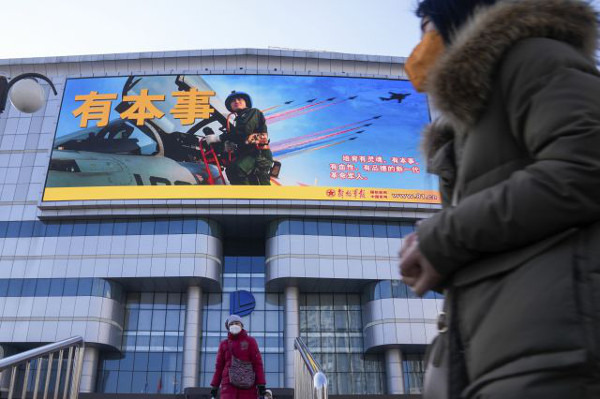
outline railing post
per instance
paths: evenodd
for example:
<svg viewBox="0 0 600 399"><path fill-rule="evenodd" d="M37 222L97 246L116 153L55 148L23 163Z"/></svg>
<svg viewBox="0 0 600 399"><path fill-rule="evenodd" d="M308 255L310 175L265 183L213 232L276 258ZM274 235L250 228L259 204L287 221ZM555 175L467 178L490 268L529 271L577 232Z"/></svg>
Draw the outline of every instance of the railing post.
<svg viewBox="0 0 600 399"><path fill-rule="evenodd" d="M31 399L38 399L42 380L44 378L43 393L42 399L48 399L50 391L55 358L55 353L58 353L54 391L53 399L59 399L59 392L62 399L77 399L81 382L81 378L85 346L82 337L73 337L68 339L30 350L0 359L0 371L5 373L11 370L8 392L8 399L13 399L17 383L18 372L21 365L25 366L21 389L21 399L27 399L27 393L30 388L29 381L33 362L35 362L35 376L32 381L32 394ZM63 364L66 349L68 350L67 363ZM42 370L46 361L47 366L45 371ZM47 374L43 378L43 371Z"/></svg>
<svg viewBox="0 0 600 399"><path fill-rule="evenodd" d="M76 362L75 366L74 375L71 394L71 399L77 399L79 392L80 385L81 381L82 368L83 364L83 359L85 355L85 346L81 345L77 350Z"/></svg>
<svg viewBox="0 0 600 399"><path fill-rule="evenodd" d="M73 347L69 347L68 355L67 360L67 366L65 372L65 383L63 393L63 399L67 399L67 395L69 391L69 383L71 378L72 370L72 365L74 352Z"/></svg>
<svg viewBox="0 0 600 399"><path fill-rule="evenodd" d="M21 399L26 399L26 395L28 382L31 364L31 360L28 360L26 364L25 376L24 379L23 383Z"/></svg>
<svg viewBox="0 0 600 399"><path fill-rule="evenodd" d="M49 388L52 370L54 353L49 354L47 371L44 390L43 399L47 399Z"/></svg>
<svg viewBox="0 0 600 399"><path fill-rule="evenodd" d="M11 377L9 389L8 399L12 399L13 397L15 385L16 380L17 366L13 366L12 369L11 373Z"/></svg>
<svg viewBox="0 0 600 399"><path fill-rule="evenodd" d="M37 399L37 397L41 372L43 364L43 357L39 357L36 361L36 368L37 366L36 372L34 386L33 399Z"/></svg>
<svg viewBox="0 0 600 399"><path fill-rule="evenodd" d="M57 364L57 373L56 377L54 395L53 399L58 399L58 397L60 386L60 379L62 371L63 366L62 364L63 362L64 350L60 350L59 352L59 356Z"/></svg>

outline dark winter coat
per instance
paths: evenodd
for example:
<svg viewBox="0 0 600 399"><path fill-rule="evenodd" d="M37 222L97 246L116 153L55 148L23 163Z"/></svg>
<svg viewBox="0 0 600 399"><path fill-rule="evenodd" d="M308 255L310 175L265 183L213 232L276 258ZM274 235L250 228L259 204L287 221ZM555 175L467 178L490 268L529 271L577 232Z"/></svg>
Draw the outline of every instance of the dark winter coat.
<svg viewBox="0 0 600 399"><path fill-rule="evenodd" d="M257 150L255 145L249 143L250 136L256 133L268 133L267 123L264 114L259 109L253 108L247 108L236 114L235 121L235 125L230 126L230 131L221 135L221 141L229 141L238 145L240 153L256 152Z"/></svg>
<svg viewBox="0 0 600 399"><path fill-rule="evenodd" d="M425 132L424 147L431 171L439 175L445 209L417 227L421 251L444 278L443 286L450 289L453 313L451 326L463 342L467 384L454 392L456 398L462 389L465 397L524 398L533 397L556 398L600 397L600 226L600 93L600 77L593 59L598 36L595 11L580 0L506 0L481 10L459 32L429 78L428 94L441 116Z"/></svg>
<svg viewBox="0 0 600 399"><path fill-rule="evenodd" d="M220 387L220 399L257 399L258 395L257 386L266 384L262 358L256 340L247 334L246 330L242 330L239 334L235 335L229 333L228 338L220 343L216 360L215 372L210 385L214 387ZM237 358L243 361L251 362L255 373L255 387L248 389L239 389L230 384L229 375L229 369L232 360L231 353Z"/></svg>
<svg viewBox="0 0 600 399"><path fill-rule="evenodd" d="M230 131L221 135L221 141L229 141L238 145L235 154L235 161L228 167L227 174L231 184L250 184L248 181L248 176L253 173L257 174L262 184L270 184L269 175L273 160L272 153L268 145L268 130L266 120L264 114L259 110L255 108L249 108L243 110L236 115L235 121L235 125L230 127Z"/></svg>

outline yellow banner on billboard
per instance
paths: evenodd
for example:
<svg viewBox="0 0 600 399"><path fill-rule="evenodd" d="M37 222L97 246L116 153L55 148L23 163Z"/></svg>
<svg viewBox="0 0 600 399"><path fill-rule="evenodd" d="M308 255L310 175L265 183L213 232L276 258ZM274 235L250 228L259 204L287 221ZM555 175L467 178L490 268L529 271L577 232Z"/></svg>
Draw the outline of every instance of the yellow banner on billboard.
<svg viewBox="0 0 600 399"><path fill-rule="evenodd" d="M90 187L46 187L44 194L43 201L119 200L174 199L278 199L301 200L366 201L439 204L441 200L439 192L432 190L415 190L372 188L327 187L307 186L219 186L168 185L164 186L112 186Z"/></svg>

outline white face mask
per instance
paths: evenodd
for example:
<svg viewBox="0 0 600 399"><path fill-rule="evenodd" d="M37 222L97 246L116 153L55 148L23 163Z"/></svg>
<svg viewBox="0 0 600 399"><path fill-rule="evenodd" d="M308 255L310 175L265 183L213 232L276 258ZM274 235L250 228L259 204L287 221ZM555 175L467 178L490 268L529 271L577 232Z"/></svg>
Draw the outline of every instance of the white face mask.
<svg viewBox="0 0 600 399"><path fill-rule="evenodd" d="M238 325L231 325L229 328L229 332L234 335L236 335L240 333L242 329L242 327Z"/></svg>

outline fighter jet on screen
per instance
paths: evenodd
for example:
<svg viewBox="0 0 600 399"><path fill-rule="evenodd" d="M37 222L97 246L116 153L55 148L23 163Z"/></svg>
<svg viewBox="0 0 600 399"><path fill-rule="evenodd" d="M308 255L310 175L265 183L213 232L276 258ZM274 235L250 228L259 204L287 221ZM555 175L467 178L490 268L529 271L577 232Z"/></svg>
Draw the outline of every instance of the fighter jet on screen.
<svg viewBox="0 0 600 399"><path fill-rule="evenodd" d="M224 105L217 97L210 99L210 106L215 110L209 119L201 119L195 125L183 126L167 111L174 105L167 101L155 104L165 113L164 118L145 121L144 126L138 126L129 119L113 119L104 127L92 127L61 135L56 139L49 167L47 187L134 185L189 185L208 184L210 174L217 184L225 184L222 180L218 179L219 173L218 167L210 162L207 166L201 158L199 149L201 136L195 133L208 130L225 131L227 110ZM139 88L149 88L155 92L166 92L170 89L188 90L194 86L201 91L212 91L211 87L199 76L176 76L158 79L151 77L129 77L123 88L123 95L138 94ZM131 104L122 102L114 108L119 112L126 110Z"/></svg>
<svg viewBox="0 0 600 399"><path fill-rule="evenodd" d="M402 103L403 100L407 97L411 95L410 93L401 93L387 92L391 95L387 98L383 97L379 97L381 101L388 101L397 100L398 103Z"/></svg>

